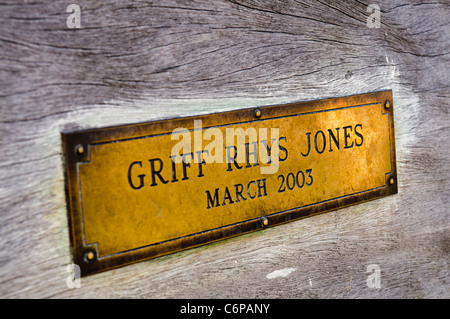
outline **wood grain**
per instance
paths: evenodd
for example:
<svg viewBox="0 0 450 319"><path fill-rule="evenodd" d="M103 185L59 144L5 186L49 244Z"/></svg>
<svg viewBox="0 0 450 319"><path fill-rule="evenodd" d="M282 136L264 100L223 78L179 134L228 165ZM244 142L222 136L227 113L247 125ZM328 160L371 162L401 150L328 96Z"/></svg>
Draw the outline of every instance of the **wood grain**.
<svg viewBox="0 0 450 319"><path fill-rule="evenodd" d="M163 298L450 298L450 210L449 75L450 13L448 1L381 1L381 28L367 28L367 1L247 0L231 1L181 0L147 1L3 1L0 5L0 271L0 298L120 298L124 297ZM64 185L62 150L60 132L65 129L97 127L289 102L363 93L392 88L394 97L399 194L179 253L83 278L81 289L68 289L66 266L71 263ZM73 2L81 6L81 29L68 29L66 7ZM381 270L381 289L367 287L367 265L378 264ZM288 268L295 269L285 277L267 278L268 273Z"/></svg>

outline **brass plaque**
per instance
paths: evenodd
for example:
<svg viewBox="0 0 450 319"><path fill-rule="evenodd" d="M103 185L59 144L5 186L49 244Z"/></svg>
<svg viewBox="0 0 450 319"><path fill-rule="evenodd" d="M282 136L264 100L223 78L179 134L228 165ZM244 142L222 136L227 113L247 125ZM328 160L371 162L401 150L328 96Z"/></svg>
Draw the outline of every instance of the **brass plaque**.
<svg viewBox="0 0 450 319"><path fill-rule="evenodd" d="M65 155L66 181L71 240L75 263L79 265L83 276L97 272L283 223L357 203L397 193L397 185L392 91L384 91L353 96L256 108L199 116L121 126L62 133Z"/></svg>

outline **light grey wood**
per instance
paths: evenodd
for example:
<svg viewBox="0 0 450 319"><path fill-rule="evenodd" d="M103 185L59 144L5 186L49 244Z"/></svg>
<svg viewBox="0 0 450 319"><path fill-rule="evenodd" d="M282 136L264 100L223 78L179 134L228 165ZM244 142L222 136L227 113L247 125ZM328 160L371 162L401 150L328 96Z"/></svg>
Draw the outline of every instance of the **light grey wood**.
<svg viewBox="0 0 450 319"><path fill-rule="evenodd" d="M381 1L381 28L369 28L366 23L368 1L285 0L281 1L175 1L72 1L81 6L81 29L68 29L66 25L68 1L4 1L0 2L0 194L0 298L119 298L123 297L178 298L450 298L450 222L449 63L450 9L447 1ZM60 132L65 129L98 127L280 103L364 93L392 88L394 97L399 194L175 254L82 278L81 288L68 289L66 266L71 263L64 185ZM381 271L381 288L368 288L367 266L377 264Z"/></svg>

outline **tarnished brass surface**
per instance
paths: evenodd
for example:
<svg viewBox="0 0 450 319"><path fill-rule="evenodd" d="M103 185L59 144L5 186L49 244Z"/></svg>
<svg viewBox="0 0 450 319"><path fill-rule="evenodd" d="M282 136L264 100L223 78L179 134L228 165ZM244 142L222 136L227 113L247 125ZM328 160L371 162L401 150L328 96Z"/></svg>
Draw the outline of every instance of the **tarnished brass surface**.
<svg viewBox="0 0 450 319"><path fill-rule="evenodd" d="M98 129L62 133L65 150L66 184L74 262L80 266L82 275L93 273L268 227L364 201L397 193L392 91L384 91L353 96L234 111L208 115ZM243 156L229 162L234 154L233 144L226 143L227 130L232 128L253 129L259 133L257 140L246 139L247 146L236 151ZM185 162L174 163L170 157L173 149L181 140L173 139L172 132L181 128L191 137L191 156L185 156ZM208 132L223 135L223 160L199 162L196 151L207 149L213 140L216 146L219 140L206 136ZM265 175L262 168L272 166L277 170ZM266 156L271 147L272 161ZM273 142L271 132L278 130ZM278 162L275 156L278 148Z"/></svg>

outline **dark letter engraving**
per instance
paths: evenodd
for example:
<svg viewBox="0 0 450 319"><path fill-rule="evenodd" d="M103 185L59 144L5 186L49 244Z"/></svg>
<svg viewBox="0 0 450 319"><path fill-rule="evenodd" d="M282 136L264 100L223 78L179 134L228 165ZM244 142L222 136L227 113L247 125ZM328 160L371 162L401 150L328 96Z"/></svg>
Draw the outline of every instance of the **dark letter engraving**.
<svg viewBox="0 0 450 319"><path fill-rule="evenodd" d="M215 189L214 198L211 198L211 195L209 191L208 190L206 191L207 199L207 209L209 209L211 208L210 204L213 206L211 207L215 207L219 206L219 198L218 193L219 189L217 188Z"/></svg>
<svg viewBox="0 0 450 319"><path fill-rule="evenodd" d="M310 151L310 138L311 132L310 132L305 135L307 135L308 143L308 150L306 154L303 154L303 152L301 152L301 155L305 157L307 157L309 155Z"/></svg>
<svg viewBox="0 0 450 319"><path fill-rule="evenodd" d="M332 138L334 142L338 150L339 150L339 128L336 128L337 138L336 137L333 133L331 129L328 129L329 135L329 141L330 147L329 151L331 152L333 151L331 147L331 140Z"/></svg>
<svg viewBox="0 0 450 319"><path fill-rule="evenodd" d="M363 144L363 137L361 133L357 131L357 128L360 127L362 131L362 124L357 124L355 127L355 133L361 140L361 141L359 144L355 139L355 145L359 147L360 146Z"/></svg>
<svg viewBox="0 0 450 319"><path fill-rule="evenodd" d="M162 174L160 174L163 168L163 162L158 158L154 158L156 159L150 159L149 161L151 165L152 180L152 184L149 186L155 186L157 185L155 176L159 176L158 177L163 184L169 183L167 182L169 181L165 181L161 175ZM155 161L159 162L159 170L156 170L155 167L154 163Z"/></svg>
<svg viewBox="0 0 450 319"><path fill-rule="evenodd" d="M319 130L315 135L314 141L315 147L316 150L318 154L322 154L324 152L326 145L326 141L325 134L321 131ZM323 142L323 146L320 152L317 145L317 137L319 133L322 135Z"/></svg>
<svg viewBox="0 0 450 319"><path fill-rule="evenodd" d="M237 147L232 145L233 146L226 146L227 158L228 167L227 171L232 171L231 164L234 163L234 164L237 169L239 169L243 168L236 163L237 153ZM232 148L234 148L234 157L231 157L230 151L228 151Z"/></svg>
<svg viewBox="0 0 450 319"><path fill-rule="evenodd" d="M138 161L135 161L137 162L133 162L129 167L128 174L128 181L131 187L136 190L142 188L144 185L144 180L145 174L138 175L140 182L139 186L134 186L133 182L132 184L131 172L132 168L134 165L140 165L138 166L142 167L142 162Z"/></svg>
<svg viewBox="0 0 450 319"><path fill-rule="evenodd" d="M350 137L350 133L347 133L347 129L350 129L348 130L352 131L352 126L345 126L344 128L343 126L344 132L344 138L345 144L344 148L346 149L348 148L352 148L353 146L353 141L349 146L348 144L348 140Z"/></svg>

